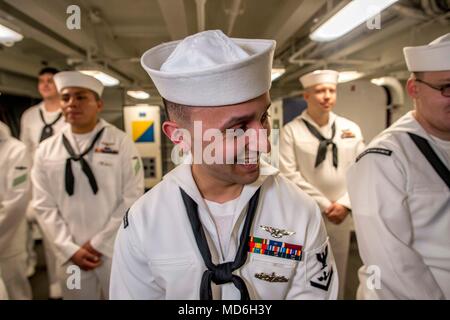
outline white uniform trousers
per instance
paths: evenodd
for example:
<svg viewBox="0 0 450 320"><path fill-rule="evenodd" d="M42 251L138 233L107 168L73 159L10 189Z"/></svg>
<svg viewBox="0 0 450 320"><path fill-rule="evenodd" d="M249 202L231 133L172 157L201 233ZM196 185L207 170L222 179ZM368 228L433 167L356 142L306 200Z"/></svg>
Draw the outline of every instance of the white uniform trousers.
<svg viewBox="0 0 450 320"><path fill-rule="evenodd" d="M343 301L346 284L347 263L348 259L350 246L351 230L351 226L353 222L349 214L346 218L341 224L337 225L328 220L324 214L323 218L325 222L325 226L328 234L330 243L334 256L337 270L339 278L339 288L338 299Z"/></svg>
<svg viewBox="0 0 450 320"><path fill-rule="evenodd" d="M41 230L42 236L46 262L47 272L49 287L49 298L57 299L62 297L61 280L61 276L63 272L62 268L58 262L55 252L55 248L53 244L48 238Z"/></svg>
<svg viewBox="0 0 450 320"><path fill-rule="evenodd" d="M9 299L14 300L32 300L32 294L31 287L28 280L26 272L27 266L27 252L23 252L7 258L0 258L0 268L2 273L2 277L6 287Z"/></svg>

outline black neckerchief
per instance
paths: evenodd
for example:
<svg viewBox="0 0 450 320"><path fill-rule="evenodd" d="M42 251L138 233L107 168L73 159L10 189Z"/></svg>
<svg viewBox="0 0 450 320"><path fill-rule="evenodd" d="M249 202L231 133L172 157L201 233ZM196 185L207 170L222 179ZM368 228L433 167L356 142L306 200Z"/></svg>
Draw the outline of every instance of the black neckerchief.
<svg viewBox="0 0 450 320"><path fill-rule="evenodd" d="M408 132L408 134L413 141L421 152L425 157L436 172L444 182L450 189L450 171L437 155L430 145L428 141L422 137L412 133Z"/></svg>
<svg viewBox="0 0 450 320"><path fill-rule="evenodd" d="M338 166L338 156L337 145L333 141L335 136L336 130L335 122L333 122L332 127L332 137L329 139L324 138L318 130L306 120L302 119L310 133L318 139L320 143L318 149L315 163L315 167L319 166L326 158L327 147L330 143L332 145L333 161L333 165L336 169Z"/></svg>
<svg viewBox="0 0 450 320"><path fill-rule="evenodd" d="M257 190L250 200L248 206L247 213L242 231L240 237L240 243L234 261L220 264L214 265L211 259L211 255L204 231L198 215L198 206L196 202L180 188L181 193L183 200L196 241L199 250L205 264L208 269L203 273L200 289L200 300L212 300L211 280L218 285L232 282L240 292L241 296L241 300L250 300L249 293L244 281L239 276L231 274L233 271L239 269L246 261L249 248L249 234L253 220L258 204L260 189Z"/></svg>
<svg viewBox="0 0 450 320"><path fill-rule="evenodd" d="M76 154L73 149L65 135L62 136L65 149L69 153L70 157L66 159L65 174L65 188L67 193L72 196L74 192L74 178L72 170L71 161L80 161L81 166L83 171L87 177L89 181L92 190L95 195L98 191L98 186L94 175L89 165L83 157L91 151L103 132L105 127L98 132L89 147L83 152L79 155Z"/></svg>
<svg viewBox="0 0 450 320"><path fill-rule="evenodd" d="M50 123L46 123L45 119L44 118L43 113L41 109L39 109L39 111L40 117L44 125L44 126L42 129L40 138L39 142L41 142L50 137L54 134L53 125L57 123L62 116L62 113L60 112L57 117L54 121Z"/></svg>

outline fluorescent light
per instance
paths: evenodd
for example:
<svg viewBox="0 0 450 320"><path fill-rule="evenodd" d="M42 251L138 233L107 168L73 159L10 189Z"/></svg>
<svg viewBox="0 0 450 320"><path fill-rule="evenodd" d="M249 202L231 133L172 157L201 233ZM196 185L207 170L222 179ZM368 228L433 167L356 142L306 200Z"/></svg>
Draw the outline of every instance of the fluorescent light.
<svg viewBox="0 0 450 320"><path fill-rule="evenodd" d="M373 78L375 79L371 79L371 83L376 85L379 86L383 86L383 85L385 82L385 78Z"/></svg>
<svg viewBox="0 0 450 320"><path fill-rule="evenodd" d="M103 85L108 86L117 86L120 82L119 80L101 71L95 70L80 70L80 72L94 77L100 81Z"/></svg>
<svg viewBox="0 0 450 320"><path fill-rule="evenodd" d="M144 91L134 90L128 90L126 94L136 99L143 100L150 98L150 94Z"/></svg>
<svg viewBox="0 0 450 320"><path fill-rule="evenodd" d="M275 80L285 73L285 68L272 68L271 73L271 81L273 81Z"/></svg>
<svg viewBox="0 0 450 320"><path fill-rule="evenodd" d="M354 71L345 71L339 73L339 78L338 82L341 83L349 82L360 78L364 76L365 74L360 72Z"/></svg>
<svg viewBox="0 0 450 320"><path fill-rule="evenodd" d="M373 18L383 10L395 3L399 0L353 0L323 24L310 35L310 38L315 41L322 42L331 41L343 36L366 21Z"/></svg>
<svg viewBox="0 0 450 320"><path fill-rule="evenodd" d="M0 43L2 43L7 46L10 46L15 42L21 41L23 39L23 35L1 24L0 25Z"/></svg>

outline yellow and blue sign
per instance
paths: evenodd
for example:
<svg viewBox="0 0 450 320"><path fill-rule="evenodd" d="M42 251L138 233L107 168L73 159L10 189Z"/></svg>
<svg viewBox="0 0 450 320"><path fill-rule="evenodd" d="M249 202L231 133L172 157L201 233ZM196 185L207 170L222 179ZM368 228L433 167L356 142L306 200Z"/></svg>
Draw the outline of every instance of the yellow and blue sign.
<svg viewBox="0 0 450 320"><path fill-rule="evenodd" d="M154 131L154 121L149 120L147 121L133 121L132 124L132 131L133 141L137 143L142 142L155 142Z"/></svg>

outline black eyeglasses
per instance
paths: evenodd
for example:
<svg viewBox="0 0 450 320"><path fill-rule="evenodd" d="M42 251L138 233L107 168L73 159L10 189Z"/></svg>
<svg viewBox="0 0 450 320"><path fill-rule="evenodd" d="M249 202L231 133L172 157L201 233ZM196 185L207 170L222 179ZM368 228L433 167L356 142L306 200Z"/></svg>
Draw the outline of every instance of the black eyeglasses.
<svg viewBox="0 0 450 320"><path fill-rule="evenodd" d="M450 84L448 84L441 86L438 87L419 79L415 79L415 81L422 83L428 86L433 89L437 90L441 92L442 96L446 97L450 97Z"/></svg>

